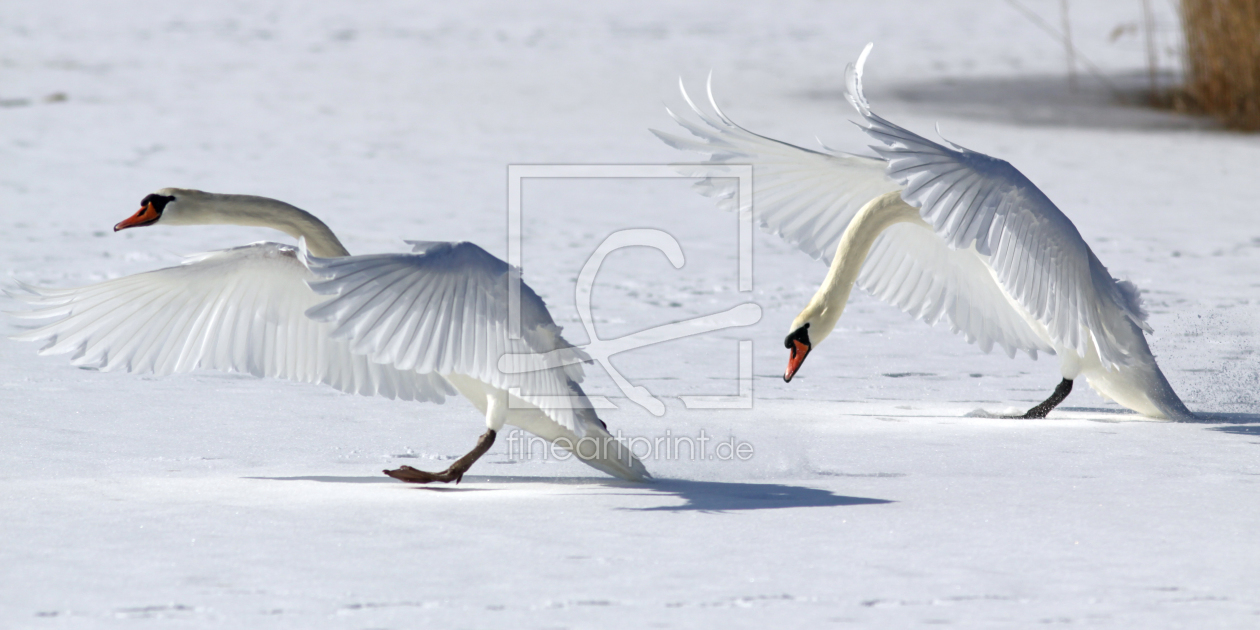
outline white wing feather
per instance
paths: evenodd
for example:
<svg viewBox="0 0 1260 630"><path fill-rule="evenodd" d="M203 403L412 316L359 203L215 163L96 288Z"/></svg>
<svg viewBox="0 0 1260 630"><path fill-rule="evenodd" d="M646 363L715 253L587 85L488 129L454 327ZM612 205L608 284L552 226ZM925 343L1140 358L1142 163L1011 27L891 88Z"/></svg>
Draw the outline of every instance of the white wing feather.
<svg viewBox="0 0 1260 630"><path fill-rule="evenodd" d="M708 154L708 164L752 164L754 168L754 216L762 228L785 239L817 259L830 260L849 222L868 200L901 188L885 174L886 163L882 160L852 155L821 153L765 137L738 126L720 111L709 92L712 115L696 106L680 83L683 97L703 124L699 124L667 110L671 117L698 139L683 138L655 130L650 131L672 147ZM736 211L737 183L731 178L706 178L695 185L701 193L718 200L719 208Z"/></svg>
<svg viewBox="0 0 1260 630"><path fill-rule="evenodd" d="M1115 280L1092 252L1073 224L1036 186L1009 163L950 143L950 148L933 142L885 120L871 111L861 88L862 67L870 48L869 44L856 63L847 69L847 97L867 122L864 130L882 145L870 147L887 160L888 175L903 186L902 199L919 208L923 218L952 250L973 249L985 259L1005 293L1045 327L1053 342L1085 355L1092 339L1104 366L1128 365L1132 359L1134 325L1149 332L1135 286Z"/></svg>
<svg viewBox="0 0 1260 630"><path fill-rule="evenodd" d="M40 354L72 353L73 365L164 375L204 368L327 384L345 392L439 403L456 391L439 375L400 370L352 353L347 342L333 339L330 325L310 320L304 313L323 299L305 284L315 277L298 259L296 247L264 242L190 258L183 265L116 279L77 289L49 289L26 287L31 294L14 296L38 308L12 315L27 319L59 318L55 322L19 335L14 339L46 342Z"/></svg>
<svg viewBox="0 0 1260 630"><path fill-rule="evenodd" d="M653 130L654 134L675 148L708 154L709 163L754 165L753 213L763 228L786 239L813 257L829 262L850 220L869 200L902 187L885 173L888 165L885 159L817 152L758 135L735 124L719 110L709 91L713 115L696 106L683 89L683 96L703 125L670 113L672 117L698 139L687 139ZM1021 349L1035 358L1037 351L1054 352L1012 307L1000 288L988 278L984 263L971 251L950 249L942 240L918 225L900 224L881 234L864 263L857 286L931 325L945 318L953 330L987 351L996 343L1010 355ZM702 193L717 198L720 206L734 210L735 185L728 179L711 179L697 185Z"/></svg>
<svg viewBox="0 0 1260 630"><path fill-rule="evenodd" d="M996 342L1009 357L1022 349L1035 359L1038 351L1053 353L1053 349L1042 340L1016 311L1010 307L990 276L985 262L971 250L952 250L942 245L939 237L917 225L903 223L892 226L876 240L860 272L858 285L875 297L894 306L925 322L949 321L952 332L962 334L968 343L975 343L987 353Z"/></svg>
<svg viewBox="0 0 1260 630"><path fill-rule="evenodd" d="M605 428L579 386L582 376L580 363L562 367L556 358L544 358L542 354L564 347L586 357L564 340L542 301L527 285L521 284L521 339L509 340L508 315L509 265L473 243L414 243L416 253L355 256L346 258L308 258L308 265L320 279L311 283L312 290L336 297L308 311L310 318L333 325L332 336L349 342L353 351L398 369L464 375L505 390L540 409L555 422L582 437L591 427ZM521 373L502 373L497 363L503 355L513 355Z"/></svg>

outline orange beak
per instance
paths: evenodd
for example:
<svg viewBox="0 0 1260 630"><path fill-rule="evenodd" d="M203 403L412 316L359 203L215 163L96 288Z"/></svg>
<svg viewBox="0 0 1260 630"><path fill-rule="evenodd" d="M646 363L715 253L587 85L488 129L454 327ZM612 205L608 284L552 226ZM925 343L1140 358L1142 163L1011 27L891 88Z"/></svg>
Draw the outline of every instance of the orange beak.
<svg viewBox="0 0 1260 630"><path fill-rule="evenodd" d="M160 215L154 207L152 203L148 203L130 217L120 222L114 226L114 231L116 232L124 229L149 225L157 221Z"/></svg>
<svg viewBox="0 0 1260 630"><path fill-rule="evenodd" d="M785 382L790 382L803 363L807 355L811 351L811 346L800 341L794 339L790 348L790 354L789 363L783 378Z"/></svg>

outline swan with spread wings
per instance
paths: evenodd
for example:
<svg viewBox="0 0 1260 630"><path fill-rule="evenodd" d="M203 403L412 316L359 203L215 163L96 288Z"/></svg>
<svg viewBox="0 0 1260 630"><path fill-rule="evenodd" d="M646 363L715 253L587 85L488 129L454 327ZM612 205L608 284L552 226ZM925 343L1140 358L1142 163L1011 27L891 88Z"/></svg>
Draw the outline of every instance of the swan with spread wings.
<svg viewBox="0 0 1260 630"><path fill-rule="evenodd" d="M509 328L510 277L518 271L472 242L413 242L414 253L351 256L327 225L307 212L272 198L165 188L143 198L140 211L115 226L115 231L143 226L229 224L272 227L299 239L299 248L267 241L193 257L183 264L74 289L30 288L18 297L36 306L17 317L54 320L15 338L46 343L41 354L72 353L72 364L162 375L203 368L326 384L346 392L436 403L458 392L485 416L486 430L473 449L439 474L403 466L386 474L416 483L459 481L472 464L488 450L505 424L518 426L573 452L582 461L606 473L634 481L649 478L643 464L609 433L580 387L583 375L580 363L561 364L546 354L561 349L581 353L564 340L540 296L521 282L519 336ZM504 356L511 372L499 369Z"/></svg>
<svg viewBox="0 0 1260 630"><path fill-rule="evenodd" d="M1036 186L1009 163L945 141L948 146L932 142L873 113L864 95L861 79L870 44L846 73L847 98L863 119L860 127L875 141L876 158L805 149L747 131L722 113L708 90L712 114L701 109L682 91L699 122L668 113L696 138L652 132L675 148L705 153L712 164L752 164L754 169L754 214L761 226L831 265L823 284L791 325L784 345L791 351L783 380L790 382L812 350L833 332L854 285L926 322L948 321L953 330L987 351L997 344L1010 356L1021 350L1035 358L1039 352L1057 354L1063 378L1050 397L1021 416L1040 419L1069 395L1075 380L1083 376L1098 393L1146 416L1179 420L1193 419L1159 368L1143 334L1150 331L1136 286L1113 278L1068 218ZM727 183L716 179L702 182L702 190L730 207L735 201Z"/></svg>

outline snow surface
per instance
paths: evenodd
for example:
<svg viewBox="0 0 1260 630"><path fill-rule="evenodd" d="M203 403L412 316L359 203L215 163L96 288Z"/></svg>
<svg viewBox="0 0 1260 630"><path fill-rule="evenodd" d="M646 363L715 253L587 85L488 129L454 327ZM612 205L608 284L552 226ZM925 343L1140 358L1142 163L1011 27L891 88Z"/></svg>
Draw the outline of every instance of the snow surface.
<svg viewBox="0 0 1260 630"><path fill-rule="evenodd" d="M604 419L628 436L706 436L753 445L749 461L648 458L656 484L617 483L576 462L510 456L501 442L458 487L408 487L378 473L404 463L435 469L471 447L484 425L468 404L421 405L343 395L326 388L209 372L158 378L72 369L64 357L38 357L32 345L0 340L0 628L911 627L921 625L996 628L1066 625L1145 628L1243 628L1260 626L1260 354L1260 230L1256 138L1217 131L1204 121L1118 105L1083 72L1080 93L1067 92L1060 47L1006 2L601 3L217 2L5 0L0 12L0 283L73 286L176 263L180 255L284 236L261 229L221 227L109 230L148 192L167 185L277 197L321 215L354 253L407 250L401 239L472 240L504 256L507 163L665 163L686 159L648 135L647 127L671 129L662 104L678 106L677 76L698 87L710 68L723 109L744 126L778 138L858 150L865 144L841 95L843 66L873 39L867 89L877 112L920 133L938 121L951 141L1010 160L1062 207L1112 272L1143 287L1162 369L1203 424L1143 422L1081 387L1043 422L963 417L973 410L1032 406L1059 381L1056 361L985 355L941 327L929 328L866 296L856 296L835 335L784 385L782 335L826 271L772 236L756 235L754 292L736 292L736 223L678 180L527 180L524 195L525 273L576 343L585 341L572 299L576 272L605 235L630 226L670 231L688 255L679 271L652 249L619 250L606 261L593 297L600 335L609 338L755 301L765 310L759 324L635 350L613 359L620 372L668 402L662 418L629 403L600 369L588 370L589 390L618 402ZM1111 31L1140 19L1138 2L1072 3L1073 37L1122 91L1145 78L1141 37ZM755 403L751 410L687 410L677 395L735 393L736 339L754 339ZM1159 2L1162 47L1175 45L1171 8ZM1022 1L1056 25L1058 1Z"/></svg>

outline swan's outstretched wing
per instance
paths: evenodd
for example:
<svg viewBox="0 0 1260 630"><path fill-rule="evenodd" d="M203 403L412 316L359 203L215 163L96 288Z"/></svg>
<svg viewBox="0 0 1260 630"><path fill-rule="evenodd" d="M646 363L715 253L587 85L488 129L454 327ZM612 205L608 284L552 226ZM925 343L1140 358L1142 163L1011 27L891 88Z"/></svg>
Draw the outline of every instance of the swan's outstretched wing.
<svg viewBox="0 0 1260 630"><path fill-rule="evenodd" d="M711 164L753 164L753 214L764 229L781 236L815 258L829 262L849 222L869 200L902 187L886 174L887 162L882 159L814 151L761 136L738 126L720 111L709 92L712 115L696 106L683 90L683 95L701 123L669 113L698 139L683 138L653 130L656 135L675 148L706 153ZM900 224L881 234L868 256L858 280L860 288L930 324L947 318L953 330L988 351L995 342L1011 356L1020 349L1035 357L1038 351L1053 351L1014 310L974 252L951 250L943 241L921 226ZM734 210L735 184L729 179L711 179L697 184L702 193L717 198L720 206Z"/></svg>
<svg viewBox="0 0 1260 630"><path fill-rule="evenodd" d="M74 365L161 375L207 368L327 384L345 392L438 402L455 392L441 376L399 370L350 352L348 342L331 338L331 325L312 321L304 312L324 299L306 285L315 278L301 262L295 247L263 242L194 257L182 265L120 278L77 289L47 289L27 287L31 293L14 295L38 308L13 314L19 318L38 319L56 318L55 322L19 335L14 339L47 342L40 354L71 353Z"/></svg>
<svg viewBox="0 0 1260 630"><path fill-rule="evenodd" d="M1085 356L1091 337L1105 366L1128 365L1134 325L1148 331L1136 286L1117 282L1091 251L1073 224L1039 189L1009 163L953 144L941 146L873 114L864 96L861 81L863 64L871 48L869 44L856 63L847 69L847 97L867 122L864 130L883 145L871 147L887 161L888 174L903 187L902 198L920 209L923 218L953 250L973 249L985 258L1005 293L1045 326L1052 340Z"/></svg>
<svg viewBox="0 0 1260 630"><path fill-rule="evenodd" d="M919 225L901 223L892 226L875 241L859 274L858 285L873 296L931 324L943 319L949 322L952 331L963 335L968 343L976 343L987 353L996 342L1010 357L1022 349L1035 359L1038 351L1053 353L1053 349L1032 330L1020 314L1012 308L994 281L983 259L972 251L949 250L939 237Z"/></svg>
<svg viewBox="0 0 1260 630"><path fill-rule="evenodd" d="M562 365L558 356L542 354L571 346L562 338L543 301L526 284L520 284L521 339L509 339L509 265L473 243L415 243L415 253L308 259L308 265L320 279L310 284L317 293L336 297L308 311L309 317L333 325L333 337L348 340L353 351L402 370L464 375L506 391L542 410L553 421L582 437L590 427L604 428L579 386L582 376L580 363ZM498 368L502 356L511 354L521 372L505 373ZM586 357L573 347L579 357Z"/></svg>
<svg viewBox="0 0 1260 630"><path fill-rule="evenodd" d="M816 259L830 260L849 222L868 200L901 188L885 174L886 164L883 160L851 155L818 152L762 136L737 125L718 108L709 88L710 113L696 106L680 82L683 97L699 119L699 123L666 110L674 120L698 139L688 139L655 130L649 130L672 147L707 154L709 164L750 164L754 165L753 214L762 228L787 240ZM734 211L738 183L731 178L705 178L695 186L702 194L716 199L720 208ZM679 167L687 173L686 165Z"/></svg>

